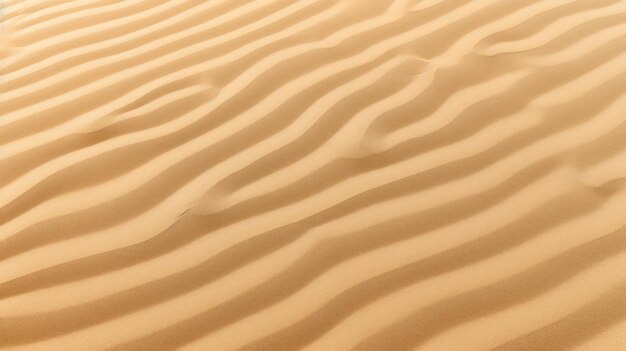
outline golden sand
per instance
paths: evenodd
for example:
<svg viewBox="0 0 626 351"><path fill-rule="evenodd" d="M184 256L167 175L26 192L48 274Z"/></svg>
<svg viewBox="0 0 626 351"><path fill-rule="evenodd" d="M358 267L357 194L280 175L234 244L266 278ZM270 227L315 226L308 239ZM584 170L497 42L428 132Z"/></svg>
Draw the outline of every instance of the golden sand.
<svg viewBox="0 0 626 351"><path fill-rule="evenodd" d="M3 0L2 5L0 108L0 350L272 350L342 351L347 350L549 350L626 351L626 0Z"/></svg>

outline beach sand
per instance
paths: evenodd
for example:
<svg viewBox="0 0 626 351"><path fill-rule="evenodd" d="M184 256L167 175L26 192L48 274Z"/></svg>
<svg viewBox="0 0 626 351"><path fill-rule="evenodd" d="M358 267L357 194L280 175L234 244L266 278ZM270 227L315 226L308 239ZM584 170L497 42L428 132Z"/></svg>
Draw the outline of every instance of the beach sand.
<svg viewBox="0 0 626 351"><path fill-rule="evenodd" d="M199 350L203 351L484 350L626 350L626 0L3 0L0 54L0 350Z"/></svg>

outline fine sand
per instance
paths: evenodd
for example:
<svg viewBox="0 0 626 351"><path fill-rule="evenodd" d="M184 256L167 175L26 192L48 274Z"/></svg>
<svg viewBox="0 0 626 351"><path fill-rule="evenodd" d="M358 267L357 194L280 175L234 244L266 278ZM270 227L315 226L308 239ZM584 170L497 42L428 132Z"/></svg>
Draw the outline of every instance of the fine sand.
<svg viewBox="0 0 626 351"><path fill-rule="evenodd" d="M0 350L179 350L220 351L238 350L381 351L561 350L626 351L626 0L2 0L0 105Z"/></svg>

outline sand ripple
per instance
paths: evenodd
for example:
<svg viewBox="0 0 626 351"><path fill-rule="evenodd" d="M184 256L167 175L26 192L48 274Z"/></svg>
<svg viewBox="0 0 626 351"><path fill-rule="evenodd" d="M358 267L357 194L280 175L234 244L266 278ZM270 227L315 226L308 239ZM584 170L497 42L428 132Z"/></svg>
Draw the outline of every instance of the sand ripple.
<svg viewBox="0 0 626 351"><path fill-rule="evenodd" d="M114 0L54 1L4 0L0 60L0 350L25 350L617 350L626 350L626 4L624 0L301 0L124 1Z"/></svg>

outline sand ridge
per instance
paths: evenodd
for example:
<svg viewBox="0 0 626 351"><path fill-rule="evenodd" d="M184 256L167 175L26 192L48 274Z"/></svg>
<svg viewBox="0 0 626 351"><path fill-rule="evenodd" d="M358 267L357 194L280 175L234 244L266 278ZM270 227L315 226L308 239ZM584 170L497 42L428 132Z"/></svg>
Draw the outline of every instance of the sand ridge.
<svg viewBox="0 0 626 351"><path fill-rule="evenodd" d="M0 350L626 350L626 71L626 2L619 0L309 0L115 1L3 0L0 62Z"/></svg>

